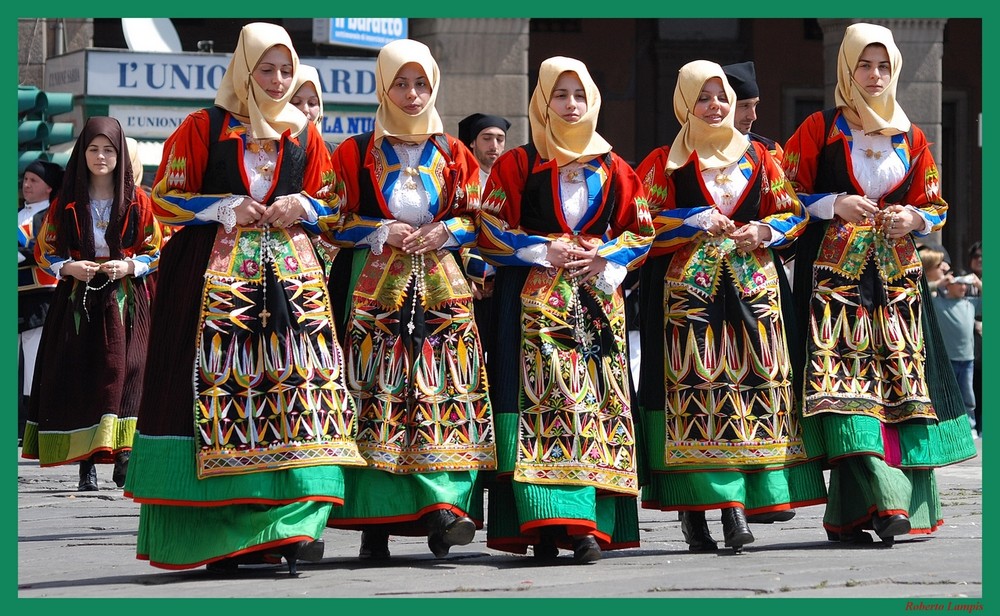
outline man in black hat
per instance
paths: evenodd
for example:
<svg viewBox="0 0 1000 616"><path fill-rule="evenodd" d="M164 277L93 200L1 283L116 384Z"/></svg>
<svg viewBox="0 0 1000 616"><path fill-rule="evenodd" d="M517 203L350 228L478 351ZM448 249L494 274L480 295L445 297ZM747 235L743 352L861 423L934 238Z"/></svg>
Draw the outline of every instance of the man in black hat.
<svg viewBox="0 0 1000 616"><path fill-rule="evenodd" d="M35 239L41 227L52 197L62 185L63 171L61 165L39 159L29 164L23 175L21 190L23 202L18 211L18 322L19 344L19 374L22 385L22 395L19 399L18 414L18 438L23 434L26 408L26 398L30 394L34 363L42 328L57 281L52 275L37 266L34 256Z"/></svg>
<svg viewBox="0 0 1000 616"><path fill-rule="evenodd" d="M492 166L505 149L506 132L512 124L503 117L479 113L475 113L466 117L459 122L458 138L467 145L475 156L480 168L479 176L481 189L485 186ZM474 299L474 313L487 361L495 341L495 331L491 325L493 308L492 294L495 268L482 259L475 248L461 250L461 263L472 288Z"/></svg>
<svg viewBox="0 0 1000 616"><path fill-rule="evenodd" d="M475 113L459 121L458 138L469 147L475 156L480 166L480 187L485 186L486 181L493 164L505 149L506 132L512 124L507 120L499 116Z"/></svg>
<svg viewBox="0 0 1000 616"><path fill-rule="evenodd" d="M757 120L756 108L760 100L759 89L756 79L754 62L750 61L722 66L723 70L737 97L734 123L736 128L751 140L764 143L780 163L783 153L781 146L773 140L750 131L753 124Z"/></svg>

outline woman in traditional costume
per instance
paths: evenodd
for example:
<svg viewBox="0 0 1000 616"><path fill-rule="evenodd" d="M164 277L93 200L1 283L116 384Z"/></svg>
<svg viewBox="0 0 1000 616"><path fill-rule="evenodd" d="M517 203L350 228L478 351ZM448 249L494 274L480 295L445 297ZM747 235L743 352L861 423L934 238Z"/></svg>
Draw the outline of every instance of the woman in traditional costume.
<svg viewBox="0 0 1000 616"><path fill-rule="evenodd" d="M365 464L356 449L354 404L346 387L342 352L336 340L323 274L307 232L324 230L335 215L329 204L330 157L314 125L289 102L298 59L286 30L273 24L251 23L244 27L212 108L192 113L167 140L153 191L157 218L180 227L164 249L152 319L152 353L146 371L149 388L143 398L127 493L141 504L137 555L159 568L184 569L207 565L213 570L234 571L240 564L270 561L283 555L294 575L297 559L315 560L322 556L321 536L332 508L343 503L344 486L341 465Z"/></svg>
<svg viewBox="0 0 1000 616"><path fill-rule="evenodd" d="M498 435L499 477L489 485L488 547L524 555L531 544L535 559L552 562L560 548L571 549L577 563L595 562L605 550L638 546L637 500L639 480L622 285L628 270L638 268L648 250L653 230L639 177L596 131L601 104L600 92L582 61L556 56L543 61L528 110L533 142L506 152L495 163L483 194L479 247L484 258L496 265L497 357L490 356L492 392Z"/></svg>
<svg viewBox="0 0 1000 616"><path fill-rule="evenodd" d="M157 268L162 238L149 197L135 184L124 133L118 120L108 117L92 117L86 122L71 155L60 192L48 210L35 247L36 262L59 280L45 321L36 362L22 450L23 458L38 459L42 467L79 463L79 491L99 490L95 463L114 464L112 478L119 488L125 483L143 383L143 370L147 355L151 296L146 277Z"/></svg>
<svg viewBox="0 0 1000 616"><path fill-rule="evenodd" d="M811 215L812 223L796 247L797 312L805 341L795 352L803 368L803 416L822 425L823 444L831 472L824 525L830 540L872 544L869 528L886 544L907 533L930 533L941 525L941 509L933 469L975 456L975 449L957 390L945 387L952 373L940 343L933 310L923 309L927 291L914 239L942 228L948 206L941 197L939 173L923 131L911 123L895 98L902 60L890 30L876 24L858 23L847 27L837 58L836 108L811 114L786 143L783 168Z"/></svg>
<svg viewBox="0 0 1000 616"><path fill-rule="evenodd" d="M792 386L792 365L788 358L789 320L781 309L789 294L780 260L772 249L789 244L804 228L808 217L774 157L764 143L750 141L734 127L736 96L720 65L699 59L681 67L674 93L674 112L682 128L671 145L657 148L641 162L637 171L647 189L657 235L642 274L643 359L640 376L640 396L644 411L651 479L642 496L643 508L682 512L682 531L691 551L714 551L719 546L708 530L705 511L721 510L724 544L737 552L754 540L745 515L780 511L825 502L825 487L819 461L805 443Z"/></svg>
<svg viewBox="0 0 1000 616"><path fill-rule="evenodd" d="M472 153L453 136L446 134L434 104L440 87L439 69L428 48L415 40L401 39L383 46L376 61L376 93L379 103L373 133L353 137L336 148L333 158L343 214L343 228L330 238L353 249L352 302L345 342L350 392L358 399L358 446L369 467L348 470L346 506L334 511L329 526L362 531L360 558L389 559L389 535L424 536L434 556L444 558L452 546L469 544L482 523L476 483L478 472L495 468L493 422L482 349L472 310L472 292L454 256L455 249L475 243L474 209L478 204L478 166Z"/></svg>

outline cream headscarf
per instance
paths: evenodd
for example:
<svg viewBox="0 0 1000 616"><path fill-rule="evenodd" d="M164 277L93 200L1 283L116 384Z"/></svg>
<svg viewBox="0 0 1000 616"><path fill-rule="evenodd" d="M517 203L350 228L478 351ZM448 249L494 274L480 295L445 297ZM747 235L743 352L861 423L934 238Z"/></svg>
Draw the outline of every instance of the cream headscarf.
<svg viewBox="0 0 1000 616"><path fill-rule="evenodd" d="M240 32L238 42L217 93L215 104L225 109L244 121L249 120L251 136L258 139L278 139L285 130L290 130L292 136L298 135L307 125L307 119L296 107L287 104L295 91L290 87L280 99L272 99L250 75L263 55L272 47L278 45L286 46L292 56L293 78L299 66L298 57L288 33L281 27L273 24L257 22L245 25Z"/></svg>
<svg viewBox="0 0 1000 616"><path fill-rule="evenodd" d="M137 140L131 137L126 137L125 139L133 172L134 181L135 187L140 187L144 171L139 154L139 145Z"/></svg>
<svg viewBox="0 0 1000 616"><path fill-rule="evenodd" d="M293 97L304 84L310 83L314 86L319 100L319 114L315 122L317 125L321 125L324 114L323 107L323 94L318 72L316 68L310 65L300 64L297 71L295 81L292 87Z"/></svg>
<svg viewBox="0 0 1000 616"><path fill-rule="evenodd" d="M538 82L532 94L529 106L529 118L533 144L542 158L548 160L555 159L560 167L577 160L585 161L612 151L612 147L596 130L601 103L600 93L585 64L578 60L560 56L547 59L540 64ZM587 103L587 110L577 122L569 123L548 108L552 92L559 77L563 72L571 72L577 75L584 87Z"/></svg>
<svg viewBox="0 0 1000 616"><path fill-rule="evenodd" d="M682 126L669 151L667 171L686 165L693 152L697 153L700 170L723 168L739 160L749 148L749 141L734 125L737 98L734 90L729 83L721 66L713 61L697 60L682 66L679 71L673 99L675 115ZM731 108L720 126L712 126L694 114L694 109L705 83L712 78L721 78Z"/></svg>
<svg viewBox="0 0 1000 616"><path fill-rule="evenodd" d="M406 141L421 141L434 134L444 133L443 123L435 107L435 103L440 81L440 74L438 66L427 46L417 41L409 39L399 39L386 44L379 52L376 62L376 94L379 106L376 112L374 134L376 142L389 135ZM407 63L414 63L420 66L428 80L431 91L429 99L424 108L417 115L410 115L391 101L387 94L400 69Z"/></svg>
<svg viewBox="0 0 1000 616"><path fill-rule="evenodd" d="M890 30L882 26L866 23L857 23L847 27L837 58L838 81L835 96L836 104L851 124L862 127L866 134L880 134L889 136L907 132L910 127L910 120L896 102L896 91L902 63L902 58ZM889 82L883 91L877 96L870 96L866 90L855 82L853 74L864 48L871 44L882 44L888 52L891 72Z"/></svg>

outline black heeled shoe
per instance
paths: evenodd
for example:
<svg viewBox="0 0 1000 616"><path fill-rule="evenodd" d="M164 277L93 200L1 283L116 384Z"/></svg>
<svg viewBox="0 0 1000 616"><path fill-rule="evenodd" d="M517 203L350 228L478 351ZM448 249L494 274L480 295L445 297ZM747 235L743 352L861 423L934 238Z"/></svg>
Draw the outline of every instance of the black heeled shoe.
<svg viewBox="0 0 1000 616"><path fill-rule="evenodd" d="M359 554L359 558L363 560L383 561L390 559L390 553L388 547L389 533L377 530L366 529L362 531L361 544Z"/></svg>
<svg viewBox="0 0 1000 616"><path fill-rule="evenodd" d="M130 450L124 450L115 454L114 468L113 469L112 478L117 487L121 488L124 486L126 478L127 470L130 458Z"/></svg>
<svg viewBox="0 0 1000 616"><path fill-rule="evenodd" d="M681 528L685 541L689 546L689 551L694 552L704 552L715 551L719 548L715 539L711 537L704 511L681 511Z"/></svg>
<svg viewBox="0 0 1000 616"><path fill-rule="evenodd" d="M80 461L78 491L95 491L99 490L96 467L95 463L91 459Z"/></svg>
<svg viewBox="0 0 1000 616"><path fill-rule="evenodd" d="M879 516L877 513L872 516L872 524L875 532L882 542L890 546L894 545L895 536L908 534L912 530L908 517L902 514L897 514L885 517Z"/></svg>
<svg viewBox="0 0 1000 616"><path fill-rule="evenodd" d="M722 508L722 518L725 546L733 548L735 554L741 553L744 545L752 543L755 539L748 526L744 511L741 507Z"/></svg>
<svg viewBox="0 0 1000 616"><path fill-rule="evenodd" d="M283 545L279 548L278 553L285 559L288 569L289 575L296 578L299 574L297 570L297 561L301 559L306 560L302 556L311 542L311 541L302 540L295 543Z"/></svg>
<svg viewBox="0 0 1000 616"><path fill-rule="evenodd" d="M574 538L573 543L574 561L579 564L586 564L598 561L602 558L602 553L598 543L594 537L590 535Z"/></svg>
<svg viewBox="0 0 1000 616"><path fill-rule="evenodd" d="M476 529L475 524L471 519L465 516L460 517L445 509L438 509L423 516L428 533L428 546L437 559L447 557L451 546L469 544L474 537Z"/></svg>

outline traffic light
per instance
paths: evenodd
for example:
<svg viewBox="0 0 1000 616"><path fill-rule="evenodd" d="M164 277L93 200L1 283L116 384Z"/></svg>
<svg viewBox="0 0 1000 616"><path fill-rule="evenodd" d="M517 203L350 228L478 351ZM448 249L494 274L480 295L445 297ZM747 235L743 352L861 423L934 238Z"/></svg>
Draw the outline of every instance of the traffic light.
<svg viewBox="0 0 1000 616"><path fill-rule="evenodd" d="M22 174L25 168L32 162L40 158L58 163L65 167L68 156L61 154L54 154L49 151L50 146L67 142L74 139L72 123L51 121L53 116L69 112L73 109L73 94L46 92L32 86L18 86L18 140L19 148L18 175Z"/></svg>

